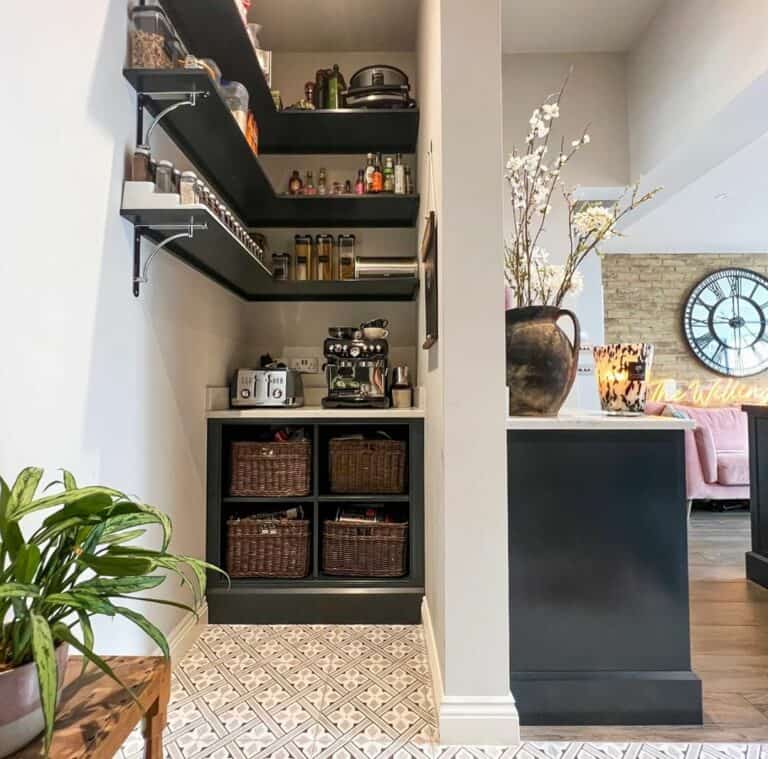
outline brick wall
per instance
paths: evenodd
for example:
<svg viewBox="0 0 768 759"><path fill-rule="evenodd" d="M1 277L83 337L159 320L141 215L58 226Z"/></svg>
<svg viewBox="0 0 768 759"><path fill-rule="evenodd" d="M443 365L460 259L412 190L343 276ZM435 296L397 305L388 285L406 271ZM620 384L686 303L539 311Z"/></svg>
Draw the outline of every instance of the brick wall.
<svg viewBox="0 0 768 759"><path fill-rule="evenodd" d="M655 346L653 376L657 379L675 378L678 382L710 382L722 376L709 370L695 358L687 346L682 329L683 307L690 291L702 278L716 270L731 267L750 269L768 277L768 254L610 254L602 258L606 342L652 342ZM744 380L751 385L768 386L768 372Z"/></svg>

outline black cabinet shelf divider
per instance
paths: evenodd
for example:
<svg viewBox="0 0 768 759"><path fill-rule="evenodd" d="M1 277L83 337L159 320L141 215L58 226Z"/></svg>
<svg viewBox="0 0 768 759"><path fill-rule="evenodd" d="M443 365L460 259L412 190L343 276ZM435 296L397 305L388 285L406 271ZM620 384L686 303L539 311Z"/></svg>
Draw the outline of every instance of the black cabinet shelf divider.
<svg viewBox="0 0 768 759"><path fill-rule="evenodd" d="M379 428L393 424L406 428L409 451L409 492L401 495L319 495L326 476L323 459L325 441L330 430L339 429L339 420L330 418L327 422L301 420L313 440L311 495L301 497L261 498L233 497L226 494L226 479L223 475L227 444L232 434L242 439L243 428L275 424L275 418L242 420L210 419L208 423L208 486L206 554L209 562L222 566L226 517L235 507L268 506L279 508L294 502L311 507L310 519L313 524L311 574L301 580L256 578L237 578L229 592L215 575L210 576L209 601L211 621L225 623L415 623L419 621L421 597L424 591L424 568L423 437L423 419L366 419L362 414L359 420L344 420L343 428L354 426ZM361 578L324 575L321 566L321 540L322 518L330 515L329 506L335 503L391 504L407 511L409 523L408 575L397 578ZM296 424L287 411L283 423Z"/></svg>

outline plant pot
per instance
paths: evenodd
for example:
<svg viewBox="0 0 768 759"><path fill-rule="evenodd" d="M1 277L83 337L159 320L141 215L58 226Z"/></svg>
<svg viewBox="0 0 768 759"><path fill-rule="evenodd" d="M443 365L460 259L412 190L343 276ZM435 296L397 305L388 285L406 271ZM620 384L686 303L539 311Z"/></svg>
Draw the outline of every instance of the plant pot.
<svg viewBox="0 0 768 759"><path fill-rule="evenodd" d="M0 758L8 757L32 741L44 731L44 720L40 700L35 662L31 662L0 673ZM63 688L68 658L68 644L62 643L56 648L56 658L58 670L58 681L57 704Z"/></svg>
<svg viewBox="0 0 768 759"><path fill-rule="evenodd" d="M568 396L576 376L580 341L580 327L575 314L569 310L548 306L534 306L506 310L506 338L507 382L509 394L509 414L513 416L551 416L557 414ZM556 322L565 315L573 321L574 338L572 343Z"/></svg>

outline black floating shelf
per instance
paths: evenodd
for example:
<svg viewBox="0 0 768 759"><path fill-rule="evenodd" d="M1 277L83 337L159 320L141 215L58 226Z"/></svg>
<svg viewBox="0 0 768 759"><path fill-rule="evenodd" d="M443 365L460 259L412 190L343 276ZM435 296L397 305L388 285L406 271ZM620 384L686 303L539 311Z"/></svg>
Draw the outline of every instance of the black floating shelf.
<svg viewBox="0 0 768 759"><path fill-rule="evenodd" d="M139 230L147 237L158 243L175 233L174 231L155 231L152 226L185 225L191 223L208 226L205 230L195 231L193 237L176 240L166 248L180 259L243 298L250 299L253 294L268 288L272 281L271 273L255 258L207 208L195 206L169 209L122 209L121 215L131 221L135 226L147 228Z"/></svg>
<svg viewBox="0 0 768 759"><path fill-rule="evenodd" d="M144 105L153 116L168 106L168 99L152 99L152 93L185 92L205 93L205 97L198 97L196 106L185 106L167 114L161 122L163 129L205 176L213 188L250 228L279 227L409 227L415 226L419 205L419 196L389 195L298 197L276 194L258 158L254 155L215 86L206 73L199 70L162 70L128 69L123 73L136 91L145 94Z"/></svg>
<svg viewBox="0 0 768 759"><path fill-rule="evenodd" d="M418 287L417 278L395 278L337 281L275 281L266 267L252 255L207 208L197 206L181 207L170 209L123 209L120 214L141 228L142 234L158 243L176 231L153 231L152 226L166 226L206 225L208 229L195 231L192 238L182 238L168 245L168 250L185 262L244 299L252 301L409 301L415 297ZM233 499L226 502L249 502Z"/></svg>
<svg viewBox="0 0 768 759"><path fill-rule="evenodd" d="M251 108L255 113L260 130L260 151L265 154L354 154L374 151L412 153L416 152L419 118L418 109L347 109L336 111L276 111L271 95L235 3L224 0L166 0L163 4L178 32L193 54L215 60L225 79L242 82L249 91Z"/></svg>

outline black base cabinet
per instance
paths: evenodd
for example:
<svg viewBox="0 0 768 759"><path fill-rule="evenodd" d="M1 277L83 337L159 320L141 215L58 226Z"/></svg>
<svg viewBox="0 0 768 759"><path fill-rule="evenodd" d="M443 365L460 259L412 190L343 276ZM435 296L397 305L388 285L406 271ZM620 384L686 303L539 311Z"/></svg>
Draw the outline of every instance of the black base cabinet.
<svg viewBox="0 0 768 759"><path fill-rule="evenodd" d="M406 418L367 418L361 410L359 418L297 418L288 411L284 417L210 418L207 425L207 503L206 560L226 569L226 521L232 516L282 509L289 505L302 504L312 525L311 563L309 576L299 579L234 578L229 588L218 573L209 573L208 599L209 622L231 624L418 624L421 619L421 604L424 593L423 419ZM331 518L337 507L344 504L361 505L379 504L395 511L409 522L406 575L396 578L359 578L332 576L323 574L321 556L322 544L321 527L323 520ZM312 463L311 494L305 497L253 498L229 496L230 443L234 440L246 440L261 427L303 427L312 441ZM407 443L408 477L406 491L400 495L332 495L329 490L327 457L329 440L334 434L382 430Z"/></svg>
<svg viewBox="0 0 768 759"><path fill-rule="evenodd" d="M691 671L683 430L520 430L508 431L509 513L510 682L523 725L652 724L702 724L701 680Z"/></svg>
<svg viewBox="0 0 768 759"><path fill-rule="evenodd" d="M751 549L745 556L746 578L768 589L768 407L748 405L741 408L748 414L750 480Z"/></svg>

